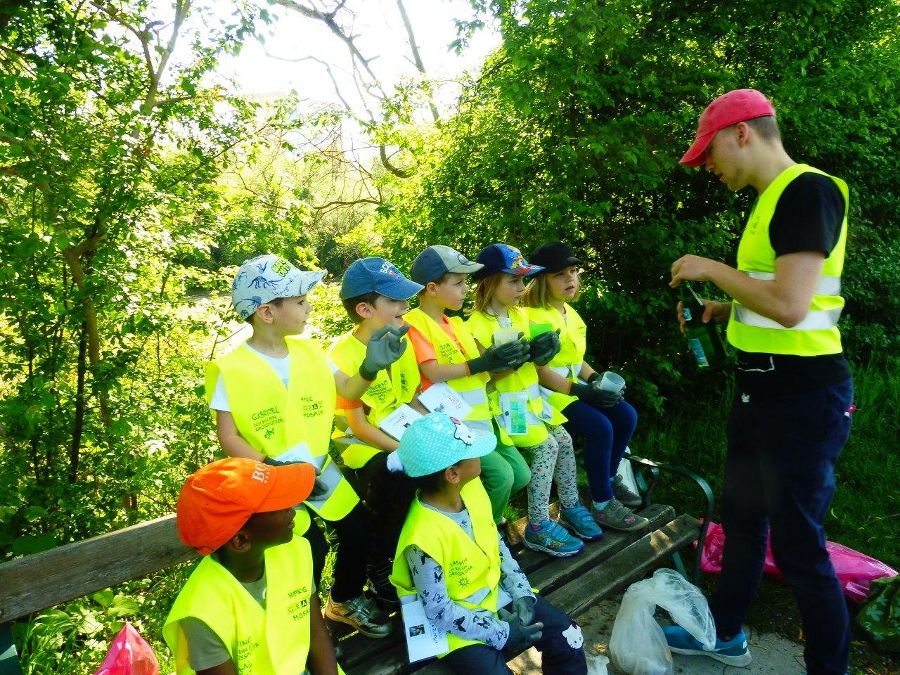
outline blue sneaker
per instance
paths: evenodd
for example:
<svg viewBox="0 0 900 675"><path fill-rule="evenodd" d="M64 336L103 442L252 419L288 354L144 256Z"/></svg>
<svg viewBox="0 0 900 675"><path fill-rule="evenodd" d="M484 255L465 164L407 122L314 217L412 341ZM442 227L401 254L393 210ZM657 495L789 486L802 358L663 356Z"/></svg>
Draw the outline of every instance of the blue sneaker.
<svg viewBox="0 0 900 675"><path fill-rule="evenodd" d="M686 630L680 626L675 625L662 628L671 651L678 654L706 656L729 665L741 667L751 664L752 658L748 647L745 633L741 629L732 639L725 641L717 638L715 646L712 650L705 650L701 644Z"/></svg>
<svg viewBox="0 0 900 675"><path fill-rule="evenodd" d="M578 537L586 541L597 541L603 538L603 531L597 524L590 512L583 504L578 504L571 508L560 510L560 518L568 525L568 529Z"/></svg>
<svg viewBox="0 0 900 675"><path fill-rule="evenodd" d="M526 526L523 539L523 544L530 549L542 552L555 557L569 557L580 553L585 545L577 538L573 536L563 527L559 523L549 520L544 520L536 530L530 524Z"/></svg>

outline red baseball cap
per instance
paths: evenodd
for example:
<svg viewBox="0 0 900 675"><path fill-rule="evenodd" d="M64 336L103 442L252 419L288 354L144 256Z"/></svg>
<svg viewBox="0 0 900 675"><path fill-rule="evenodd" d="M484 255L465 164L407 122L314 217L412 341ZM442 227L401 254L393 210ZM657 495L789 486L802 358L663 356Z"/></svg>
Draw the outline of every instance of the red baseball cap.
<svg viewBox="0 0 900 675"><path fill-rule="evenodd" d="M239 531L253 514L281 510L295 506L306 500L313 488L316 474L312 464L301 463L279 466L271 466L246 458L229 458L207 464L186 479L177 503L177 528L182 541L204 555L211 553L226 543Z"/></svg>
<svg viewBox="0 0 900 675"><path fill-rule="evenodd" d="M699 166L705 162L708 145L718 131L743 121L765 116L775 116L775 110L771 102L759 91L752 89L736 89L728 92L717 98L704 110L699 119L697 132L693 143L680 160L681 164L690 167Z"/></svg>

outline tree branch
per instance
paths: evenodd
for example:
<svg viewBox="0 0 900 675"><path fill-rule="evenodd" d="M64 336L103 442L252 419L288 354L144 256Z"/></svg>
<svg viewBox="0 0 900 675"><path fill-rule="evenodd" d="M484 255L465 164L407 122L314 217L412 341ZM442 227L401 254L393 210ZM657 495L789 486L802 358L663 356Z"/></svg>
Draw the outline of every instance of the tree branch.
<svg viewBox="0 0 900 675"><path fill-rule="evenodd" d="M402 0L396 0L397 6L403 21L414 63L417 69L422 75L427 76L426 71L417 46L412 26ZM440 119L440 116L429 90L428 101L433 120L436 124Z"/></svg>

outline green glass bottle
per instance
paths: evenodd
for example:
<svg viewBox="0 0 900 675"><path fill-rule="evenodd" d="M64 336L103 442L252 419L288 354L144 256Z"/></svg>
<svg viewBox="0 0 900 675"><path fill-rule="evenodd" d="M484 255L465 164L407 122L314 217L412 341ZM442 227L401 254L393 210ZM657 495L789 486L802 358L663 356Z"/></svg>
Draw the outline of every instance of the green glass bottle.
<svg viewBox="0 0 900 675"><path fill-rule="evenodd" d="M682 315L685 321L685 333L687 337L689 346L695 358L699 368L716 367L721 367L725 359L725 352L721 337L714 323L704 323L702 319L705 307L701 299L692 289L689 282L684 281L678 286L682 309Z"/></svg>

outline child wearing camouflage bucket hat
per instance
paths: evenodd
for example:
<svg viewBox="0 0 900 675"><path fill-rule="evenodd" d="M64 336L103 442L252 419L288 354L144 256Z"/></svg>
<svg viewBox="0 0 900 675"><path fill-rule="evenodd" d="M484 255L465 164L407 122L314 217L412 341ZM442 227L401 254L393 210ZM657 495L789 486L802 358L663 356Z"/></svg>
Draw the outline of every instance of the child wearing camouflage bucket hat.
<svg viewBox="0 0 900 675"><path fill-rule="evenodd" d="M403 526L390 578L403 602L419 596L427 618L440 630L448 633L449 651L440 657L457 673L510 674L506 660L533 645L541 651L544 671L580 675L587 672L580 628L565 614L531 592L530 583L507 548L494 523L490 502L479 478L481 458L492 451L497 441L493 435L475 435L461 422L442 413L431 413L413 422L404 435L390 465L416 479L419 487Z"/></svg>
<svg viewBox="0 0 900 675"><path fill-rule="evenodd" d="M390 365L402 351L398 334L386 332L370 343L359 371L350 375L332 370L320 345L316 341L301 337L311 309L306 295L319 283L325 272L301 270L280 256L266 254L243 262L232 284L232 302L238 317L250 323L253 332L245 342L207 366L206 395L215 416L218 438L225 453L234 457L245 457L276 466L286 460L312 463L328 489L326 493L306 502L338 535L331 600L346 608L347 622L370 637L386 637L392 631L388 619L363 592L366 577L365 562L371 543L370 514L328 455L334 418L336 393L357 399L370 385L378 371ZM297 512L296 532L305 534L312 548L315 580L319 582L328 548L324 535L303 506Z"/></svg>

